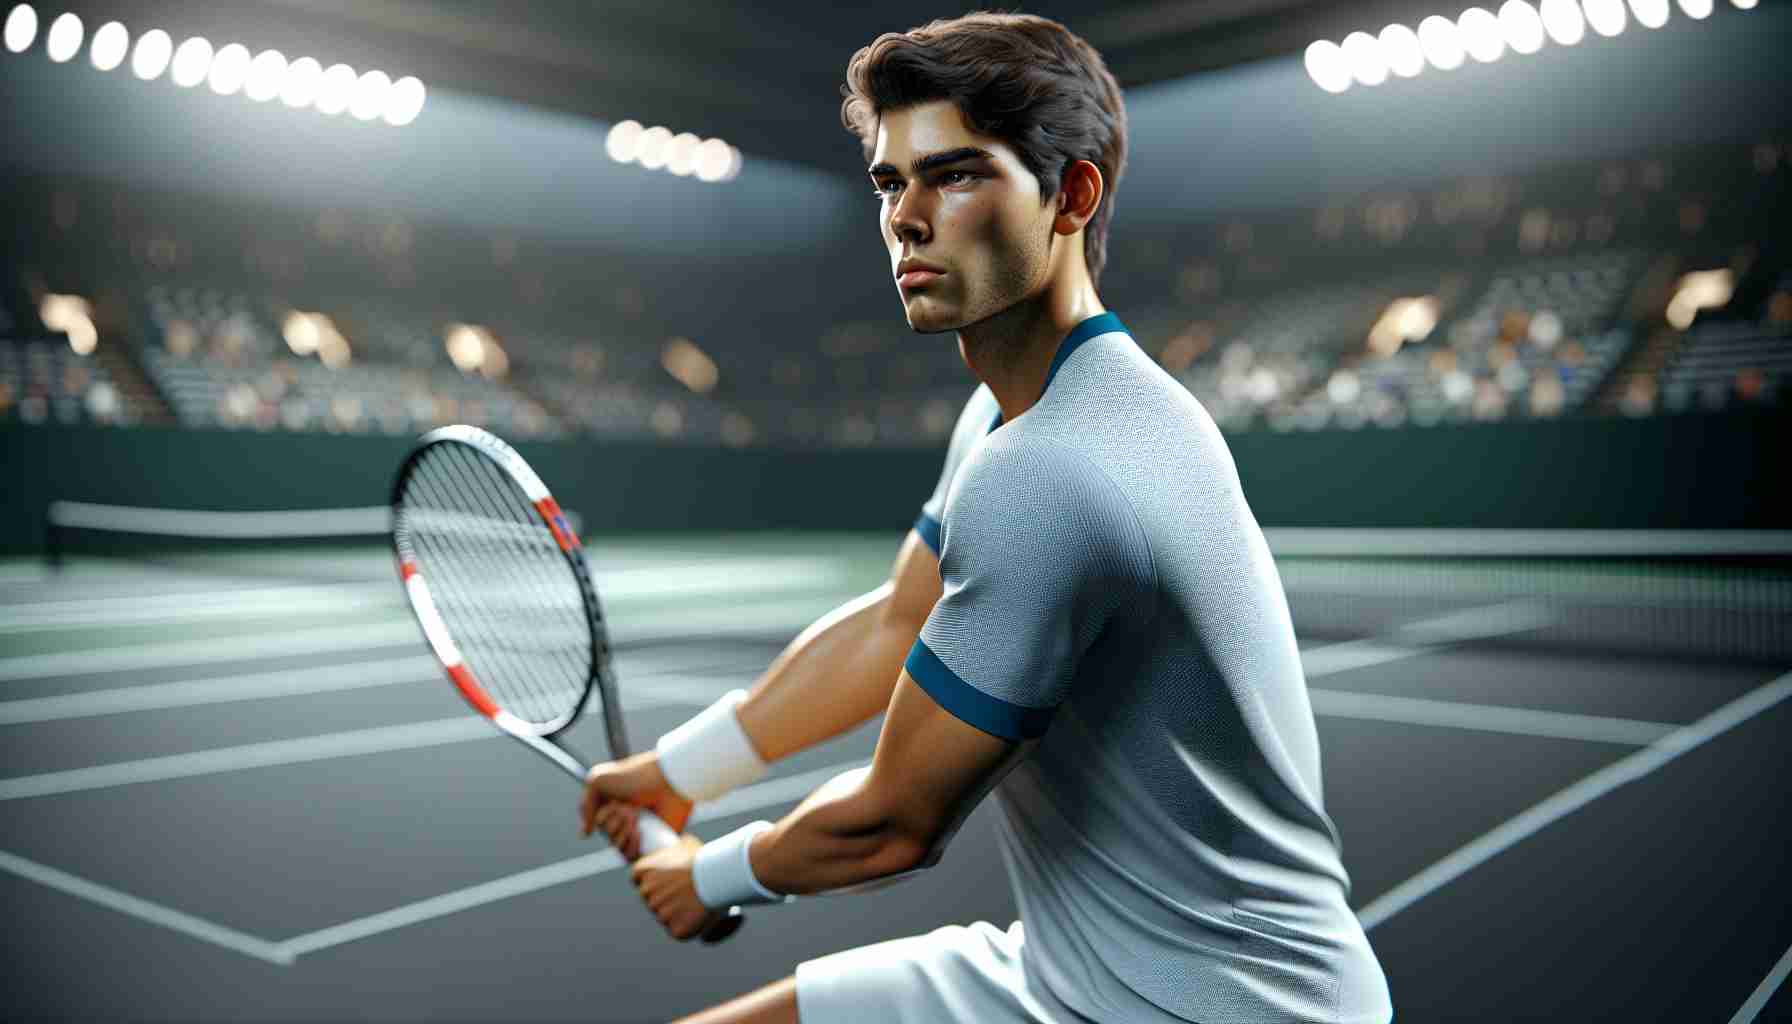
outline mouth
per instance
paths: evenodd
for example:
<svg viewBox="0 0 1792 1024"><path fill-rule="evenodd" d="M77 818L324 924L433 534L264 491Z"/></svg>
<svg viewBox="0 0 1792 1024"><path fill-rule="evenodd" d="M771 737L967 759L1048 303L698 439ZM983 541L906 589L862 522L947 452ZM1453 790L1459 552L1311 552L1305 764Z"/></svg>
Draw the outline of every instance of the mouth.
<svg viewBox="0 0 1792 1024"><path fill-rule="evenodd" d="M898 278L899 287L905 292L924 288L944 275L940 272L921 270L911 270Z"/></svg>

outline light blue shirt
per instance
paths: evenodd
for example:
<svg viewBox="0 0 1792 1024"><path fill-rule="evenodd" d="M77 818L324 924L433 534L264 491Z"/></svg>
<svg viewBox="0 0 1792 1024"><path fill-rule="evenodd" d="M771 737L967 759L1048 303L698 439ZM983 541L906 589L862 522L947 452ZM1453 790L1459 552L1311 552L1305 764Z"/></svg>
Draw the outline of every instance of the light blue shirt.
<svg viewBox="0 0 1792 1024"><path fill-rule="evenodd" d="M1028 983L1073 1012L1098 1021L1303 1022L1385 1024L1393 1013L1384 974L1353 911L1337 831L1323 809L1318 739L1284 592L1222 436L1200 403L1141 351L1115 315L1102 313L1079 324L1059 347L1041 400L1016 421L1004 424L986 386L970 397L952 437L943 474L915 527L939 555L944 591L906 662L907 671L942 707L983 732L1039 745L997 786L1001 846L1025 927Z"/></svg>

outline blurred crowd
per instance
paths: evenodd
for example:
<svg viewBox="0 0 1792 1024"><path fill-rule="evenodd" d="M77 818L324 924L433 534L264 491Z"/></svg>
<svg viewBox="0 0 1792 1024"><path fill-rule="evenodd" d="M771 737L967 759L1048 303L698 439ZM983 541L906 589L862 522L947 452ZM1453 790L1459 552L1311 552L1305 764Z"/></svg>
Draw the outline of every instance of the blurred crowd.
<svg viewBox="0 0 1792 1024"><path fill-rule="evenodd" d="M1261 223L1235 219L1214 227L1208 249L1176 258L1177 235L1116 247L1107 280L1133 282L1104 293L1143 347L1229 430L1328 430L1608 415L1633 417L1783 404L1792 367L1792 270L1771 218L1729 217L1693 189L1677 189L1658 160L1574 172L1592 177L1593 212L1569 216L1521 201L1524 183L1439 189L1429 204L1369 197L1344 216L1333 206ZM158 261L153 247L142 271L94 286L14 268L0 287L0 423L133 425L404 435L449 422L471 422L519 439L584 436L726 446L928 446L945 438L972 384L951 346L918 342L895 317L827 324L814 342L682 337L625 315L547 329L498 307L480 324L419 311L389 279L373 299L294 303L275 287L215 286L205 267ZM1780 198L1792 173L1792 146L1766 143L1743 150L1748 179ZM1349 273L1304 273L1301 256L1331 245ZM402 254L411 237L384 226L382 247ZM1455 228L1480 216L1475 235Z"/></svg>

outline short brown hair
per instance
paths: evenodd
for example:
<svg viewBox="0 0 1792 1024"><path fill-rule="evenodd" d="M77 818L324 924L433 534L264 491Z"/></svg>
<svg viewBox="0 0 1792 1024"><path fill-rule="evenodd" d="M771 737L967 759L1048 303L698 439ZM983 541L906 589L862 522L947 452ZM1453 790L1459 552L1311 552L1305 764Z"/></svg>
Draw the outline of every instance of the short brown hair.
<svg viewBox="0 0 1792 1024"><path fill-rule="evenodd" d="M869 160L874 148L878 119L883 113L937 100L952 100L975 132L1006 142L1037 180L1046 201L1056 196L1066 167L1078 160L1092 161L1103 174L1104 196L1085 230L1085 258L1092 282L1099 284L1117 184L1125 165L1128 126L1119 85L1093 47L1057 22L1039 16L996 12L978 12L951 19L941 19L903 33L886 33L855 53L848 65L841 112L843 126L858 136Z"/></svg>

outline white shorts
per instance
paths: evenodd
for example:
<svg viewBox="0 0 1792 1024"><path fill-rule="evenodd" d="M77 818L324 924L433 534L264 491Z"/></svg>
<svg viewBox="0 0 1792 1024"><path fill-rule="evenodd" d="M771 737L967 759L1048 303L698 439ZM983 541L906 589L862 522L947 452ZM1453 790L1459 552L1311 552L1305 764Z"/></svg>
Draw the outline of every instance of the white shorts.
<svg viewBox="0 0 1792 1024"><path fill-rule="evenodd" d="M1024 941L1023 922L1016 921L1005 933L986 922L941 927L929 933L869 945L804 962L795 970L799 1024L1074 1024L1061 1010L1052 1009L1029 990L1021 960Z"/></svg>

